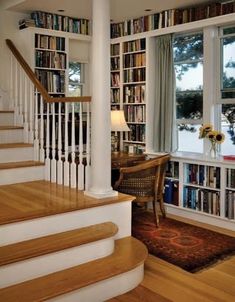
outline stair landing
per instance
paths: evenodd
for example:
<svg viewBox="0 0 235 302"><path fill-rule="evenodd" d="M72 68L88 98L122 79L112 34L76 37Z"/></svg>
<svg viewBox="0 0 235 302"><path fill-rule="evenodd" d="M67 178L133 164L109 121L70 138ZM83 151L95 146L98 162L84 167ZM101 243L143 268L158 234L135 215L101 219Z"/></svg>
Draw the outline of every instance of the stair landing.
<svg viewBox="0 0 235 302"><path fill-rule="evenodd" d="M135 199L131 196L119 193L118 196L114 197L100 199L96 199L89 196L85 195L83 191L66 187L45 181L35 181L31 182L0 186L0 225L42 217L80 210L129 201Z"/></svg>

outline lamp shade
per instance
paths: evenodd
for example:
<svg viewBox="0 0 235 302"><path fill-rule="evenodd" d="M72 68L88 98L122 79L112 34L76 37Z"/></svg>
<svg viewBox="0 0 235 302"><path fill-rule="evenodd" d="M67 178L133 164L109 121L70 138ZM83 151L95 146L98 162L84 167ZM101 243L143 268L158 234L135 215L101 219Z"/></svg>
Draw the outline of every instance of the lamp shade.
<svg viewBox="0 0 235 302"><path fill-rule="evenodd" d="M122 110L112 110L111 113L111 131L130 131L130 130L125 120L124 113L124 111Z"/></svg>

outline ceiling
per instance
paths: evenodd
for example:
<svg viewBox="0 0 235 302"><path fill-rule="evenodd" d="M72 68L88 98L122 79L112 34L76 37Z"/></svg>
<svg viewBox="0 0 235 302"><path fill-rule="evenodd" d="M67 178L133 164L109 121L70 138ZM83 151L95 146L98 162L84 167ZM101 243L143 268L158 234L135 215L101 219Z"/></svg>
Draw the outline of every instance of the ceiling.
<svg viewBox="0 0 235 302"><path fill-rule="evenodd" d="M0 0L0 4L2 8L10 10L19 12L28 13L38 10L43 11L65 15L72 17L83 18L91 19L92 11L91 9L92 5L92 0ZM192 6L198 5L202 3L214 2L215 1L195 0L125 0L110 0L111 11L110 12L112 21L116 22L124 20L142 16L169 9ZM149 8L152 11L144 11ZM64 12L59 12L60 9L64 10ZM98 1L100 0L93 0Z"/></svg>

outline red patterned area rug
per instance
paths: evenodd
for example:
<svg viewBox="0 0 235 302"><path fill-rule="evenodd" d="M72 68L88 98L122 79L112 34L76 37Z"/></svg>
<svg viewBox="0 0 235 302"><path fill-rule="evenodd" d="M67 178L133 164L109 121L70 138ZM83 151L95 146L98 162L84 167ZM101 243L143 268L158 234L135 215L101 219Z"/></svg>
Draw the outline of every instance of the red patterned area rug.
<svg viewBox="0 0 235 302"><path fill-rule="evenodd" d="M219 260L225 259L227 257L235 254L235 238L212 231L178 221L168 218L160 218L160 224L158 229L154 222L153 213L138 209L133 211L132 234L133 236L141 241L147 246L149 253L154 255L183 269L191 273L196 272L215 263Z"/></svg>

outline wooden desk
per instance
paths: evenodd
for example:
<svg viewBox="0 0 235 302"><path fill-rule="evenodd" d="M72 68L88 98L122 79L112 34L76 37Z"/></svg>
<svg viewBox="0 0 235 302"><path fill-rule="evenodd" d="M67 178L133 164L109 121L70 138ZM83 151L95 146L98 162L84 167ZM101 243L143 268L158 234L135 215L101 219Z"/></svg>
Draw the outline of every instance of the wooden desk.
<svg viewBox="0 0 235 302"><path fill-rule="evenodd" d="M116 153L112 153L111 156L112 169L118 169L122 167L126 167L135 165L142 161L146 160L146 155L144 154L131 154L122 152L118 152Z"/></svg>
<svg viewBox="0 0 235 302"><path fill-rule="evenodd" d="M119 168L124 167L133 166L147 159L145 154L131 154L122 152L118 152L116 153L112 153L111 156L111 162L112 174L112 178L111 182L113 187L114 183L118 180L119 176Z"/></svg>

